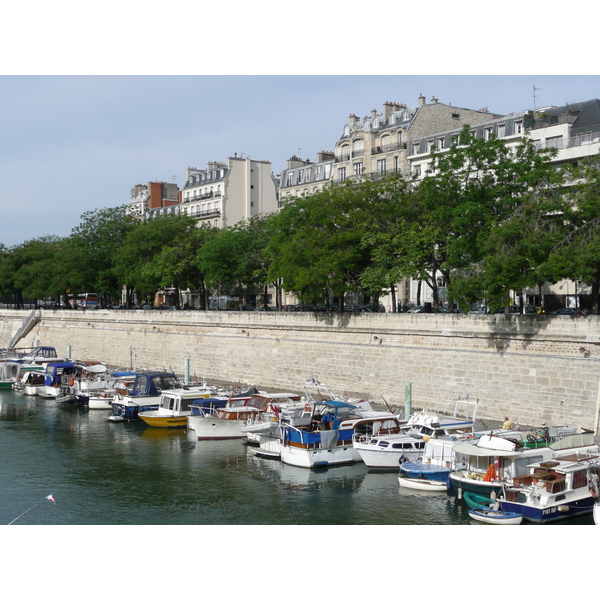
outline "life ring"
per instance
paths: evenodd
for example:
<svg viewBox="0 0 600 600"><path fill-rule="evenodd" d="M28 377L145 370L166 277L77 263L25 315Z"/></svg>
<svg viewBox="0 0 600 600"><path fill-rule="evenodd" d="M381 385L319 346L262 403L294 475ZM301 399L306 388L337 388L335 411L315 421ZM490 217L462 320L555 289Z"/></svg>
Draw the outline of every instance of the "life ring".
<svg viewBox="0 0 600 600"><path fill-rule="evenodd" d="M305 404L304 407L304 412L311 412L311 408L310 404Z"/></svg>

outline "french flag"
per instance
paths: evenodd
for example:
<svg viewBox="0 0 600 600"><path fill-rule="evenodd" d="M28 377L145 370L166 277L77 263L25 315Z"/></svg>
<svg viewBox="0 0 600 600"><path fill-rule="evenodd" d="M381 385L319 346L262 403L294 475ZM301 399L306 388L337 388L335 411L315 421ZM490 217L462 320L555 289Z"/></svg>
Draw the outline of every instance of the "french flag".
<svg viewBox="0 0 600 600"><path fill-rule="evenodd" d="M53 497L51 493L50 495L48 495L45 499L52 501L54 503L55 503L55 499Z"/></svg>

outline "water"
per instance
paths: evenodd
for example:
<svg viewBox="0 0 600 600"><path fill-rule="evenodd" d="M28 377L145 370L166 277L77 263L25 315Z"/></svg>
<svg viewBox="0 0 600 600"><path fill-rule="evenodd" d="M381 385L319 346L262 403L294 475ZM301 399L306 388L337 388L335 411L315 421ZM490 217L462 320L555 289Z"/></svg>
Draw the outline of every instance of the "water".
<svg viewBox="0 0 600 600"><path fill-rule="evenodd" d="M448 494L429 494L398 487L397 473L372 473L361 463L316 471L285 465L278 461L255 456L243 440L198 441L186 430L152 429L143 422L117 423L108 420L108 412L58 405L52 400L23 396L3 391L0 396L0 524L29 525L468 525L490 528L470 520L465 503ZM592 517L583 517L568 524L592 524ZM53 494L55 504L44 498Z"/></svg>

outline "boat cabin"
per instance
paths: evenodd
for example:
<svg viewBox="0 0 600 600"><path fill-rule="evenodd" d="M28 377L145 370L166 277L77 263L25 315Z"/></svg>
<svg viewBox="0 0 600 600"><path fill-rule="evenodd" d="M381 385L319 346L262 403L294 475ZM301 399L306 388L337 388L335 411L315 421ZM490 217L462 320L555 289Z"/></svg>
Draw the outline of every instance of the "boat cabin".
<svg viewBox="0 0 600 600"><path fill-rule="evenodd" d="M183 385L173 373L163 372L141 372L136 374L135 381L128 391L130 396L159 396L163 391L168 390L182 389Z"/></svg>

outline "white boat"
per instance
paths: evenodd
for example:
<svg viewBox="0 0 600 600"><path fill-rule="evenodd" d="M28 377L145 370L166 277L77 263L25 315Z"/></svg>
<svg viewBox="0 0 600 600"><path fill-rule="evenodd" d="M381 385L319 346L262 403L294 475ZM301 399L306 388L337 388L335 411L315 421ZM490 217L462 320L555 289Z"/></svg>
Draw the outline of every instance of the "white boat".
<svg viewBox="0 0 600 600"><path fill-rule="evenodd" d="M248 433L243 430L249 420L254 423L257 415L265 412L271 408L271 401L267 392L257 392L249 395L243 394L227 399L225 406L212 408L205 410L194 410L188 418L187 428L192 430L198 440L239 439L247 438ZM274 419L276 413L271 412Z"/></svg>
<svg viewBox="0 0 600 600"><path fill-rule="evenodd" d="M398 480L401 487L423 491L438 492L447 492L448 490L447 482L438 480L421 478L416 478L403 476L399 476Z"/></svg>
<svg viewBox="0 0 600 600"><path fill-rule="evenodd" d="M369 468L395 470L402 463L407 461L414 462L423 456L426 443L433 438L472 433L475 428L475 418L479 402L468 402L459 398L456 404L453 416L446 416L424 412L414 413L398 432L390 433L377 432L372 434L363 434L357 433L353 441L354 446L361 458ZM458 417L459 406L465 403L474 405L473 416L469 419Z"/></svg>
<svg viewBox="0 0 600 600"><path fill-rule="evenodd" d="M521 514L486 508L475 508L470 510L469 511L469 515L475 520L489 524L504 525L516 525L521 524L523 518Z"/></svg>
<svg viewBox="0 0 600 600"><path fill-rule="evenodd" d="M553 457L553 459L534 463L528 466L528 473L514 478L512 484L504 489L499 499L501 510L519 514L525 520L537 523L547 523L582 515L592 513L595 501L590 488L590 473L597 475L600 469L600 454L574 453Z"/></svg>
<svg viewBox="0 0 600 600"><path fill-rule="evenodd" d="M13 386L14 391L16 391L28 396L34 396L39 395L40 391L44 388L44 371L26 370L19 377Z"/></svg>
<svg viewBox="0 0 600 600"><path fill-rule="evenodd" d="M530 464L541 461L554 459L577 451L583 454L597 452L598 446L594 441L594 432L586 431L577 434L575 426L555 427L545 428L544 439L533 440L528 432L511 431L509 437L502 437L498 435L484 435L478 438L476 443L457 444L454 448L458 460L467 466L450 473L450 484L457 494L469 491L488 496L499 494L505 485L510 484L516 476L525 474Z"/></svg>

